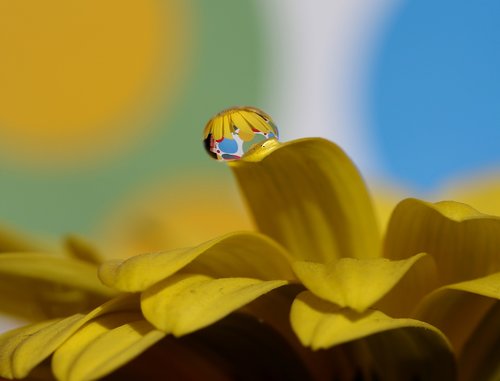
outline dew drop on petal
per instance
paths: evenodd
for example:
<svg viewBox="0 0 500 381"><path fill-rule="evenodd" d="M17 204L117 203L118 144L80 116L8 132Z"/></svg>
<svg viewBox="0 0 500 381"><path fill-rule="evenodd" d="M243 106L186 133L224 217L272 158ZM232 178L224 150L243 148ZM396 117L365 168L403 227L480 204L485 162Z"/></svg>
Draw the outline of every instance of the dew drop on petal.
<svg viewBox="0 0 500 381"><path fill-rule="evenodd" d="M219 113L210 120L205 127L204 134L205 135L204 144L205 149L210 156L215 159L221 161L227 161L238 160L254 146L270 139L278 139L278 129L268 114L254 107L237 107L225 110ZM225 117L225 121L229 120L229 124L223 122L223 130L213 128L221 125L220 119Z"/></svg>

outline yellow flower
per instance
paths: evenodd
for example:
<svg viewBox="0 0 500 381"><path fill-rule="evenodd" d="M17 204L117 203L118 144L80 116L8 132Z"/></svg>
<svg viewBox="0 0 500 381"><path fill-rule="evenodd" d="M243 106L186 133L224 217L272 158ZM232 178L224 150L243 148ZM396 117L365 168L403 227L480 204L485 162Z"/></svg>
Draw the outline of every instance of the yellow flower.
<svg viewBox="0 0 500 381"><path fill-rule="evenodd" d="M439 328L449 337L458 360L462 379L495 379L498 375L498 367L484 366L496 356L497 364L500 332L492 327L499 319L500 277L500 218L482 214L463 204L449 201L433 204L413 199L403 200L394 211L382 243L376 227L376 220L365 186L356 170L342 151L332 143L319 139L304 139L281 145L272 144L230 164L236 176L258 228L288 249L295 261L292 265L297 276L309 290L299 295L292 305L291 323L302 343L313 348L325 348L358 338L367 337L376 333L400 327L422 327L429 335L433 329L425 321ZM407 350L403 344L409 337L405 333L393 343L398 352ZM441 334L434 328L435 338ZM418 344L412 348L418 352Z"/></svg>
<svg viewBox="0 0 500 381"><path fill-rule="evenodd" d="M76 314L65 318L41 322L0 335L0 375L10 378L24 378L46 358L52 355L52 371L58 380L88 380L102 377L132 359L169 334L179 337L208 326L267 292L286 284L294 277L284 250L267 237L254 233L232 233L193 248L141 255L127 259L107 262L100 267L99 276L104 284L123 293L86 314ZM53 257L38 257L40 263L53 269L37 268L44 277L49 277L62 270L66 271L65 267L53 261ZM88 273L81 271L72 271L74 286L79 286L76 278ZM15 253L22 265L23 254ZM65 278L59 274L58 280Z"/></svg>
<svg viewBox="0 0 500 381"><path fill-rule="evenodd" d="M380 235L368 192L357 170L340 148L324 139L302 139L280 145L273 135L266 135L267 140L253 147L240 159L230 163L260 233L231 233L191 248L139 255L128 259L106 262L99 267L99 277L105 286L122 293L88 313L40 323L3 334L0 338L0 375L9 378L23 378L51 355L52 372L58 380L90 380L104 376L131 360L167 336L190 338L193 332L206 332L205 327L215 327L232 313L243 308L271 325L286 338L288 344L313 368L326 356L328 375L312 372L314 379L451 380L455 377L455 354L464 365L460 370L462 379L495 379L495 367L480 367L486 357L496 354L500 333L495 325L499 314L499 219L481 214L462 204L450 202L431 204L411 199L402 201L394 211L384 239ZM236 120L241 115L251 129L252 123L271 126L269 117L257 110L245 108L225 111L210 121L204 134L230 138L235 132L248 131ZM283 319L291 304L290 323L302 346L329 350L313 354L297 347L287 335L288 325ZM476 309L459 323L449 324L451 318L472 304ZM87 252L82 246L73 244L77 252ZM442 332L446 332L453 345L453 349ZM260 121L254 123L249 114Z"/></svg>
<svg viewBox="0 0 500 381"><path fill-rule="evenodd" d="M100 260L95 252L82 241L74 237L69 237L66 242L67 250L54 254L54 250L31 239L3 228L0 232L0 312L27 321L37 321L42 319L63 316L95 307L113 296L117 293L103 285L96 276L97 266Z"/></svg>

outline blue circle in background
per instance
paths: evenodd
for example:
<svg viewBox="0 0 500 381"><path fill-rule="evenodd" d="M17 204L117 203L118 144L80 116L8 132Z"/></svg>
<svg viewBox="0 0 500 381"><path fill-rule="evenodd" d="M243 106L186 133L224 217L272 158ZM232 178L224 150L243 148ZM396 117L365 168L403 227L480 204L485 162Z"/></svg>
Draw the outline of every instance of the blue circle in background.
<svg viewBox="0 0 500 381"><path fill-rule="evenodd" d="M385 34L375 58L369 89L371 121L384 168L392 178L421 190L429 190L448 178L486 168L500 166L500 0L473 1L457 0L410 0L404 2L386 27Z"/></svg>

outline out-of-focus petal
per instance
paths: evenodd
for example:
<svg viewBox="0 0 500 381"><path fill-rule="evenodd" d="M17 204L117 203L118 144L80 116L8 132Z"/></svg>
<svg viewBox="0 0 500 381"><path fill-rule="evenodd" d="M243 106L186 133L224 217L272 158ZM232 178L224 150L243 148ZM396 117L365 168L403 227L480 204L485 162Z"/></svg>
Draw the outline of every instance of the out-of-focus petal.
<svg viewBox="0 0 500 381"><path fill-rule="evenodd" d="M500 340L500 301L496 301L492 307L477 326L464 347L458 362L462 381L474 381L478 380L491 381L495 381L500 379L500 348L499 344Z"/></svg>
<svg viewBox="0 0 500 381"><path fill-rule="evenodd" d="M411 319L393 319L379 311L372 310L359 313L347 308L341 308L316 297L307 291L302 293L297 297L292 306L291 317L292 326L304 346L310 346L313 350L329 348L340 344L362 339L366 344L364 352L357 354L367 359L365 366L378 368L385 380L419 379L432 380L455 380L455 369L453 356L445 336L437 329L430 325L420 321ZM392 364L384 367L383 364Z"/></svg>
<svg viewBox="0 0 500 381"><path fill-rule="evenodd" d="M500 272L498 272L487 276L471 280L445 286L444 289L451 289L463 291L480 295L492 298L500 299Z"/></svg>
<svg viewBox="0 0 500 381"><path fill-rule="evenodd" d="M82 314L77 314L64 319L46 321L13 330L0 335L0 375L4 377L13 378L24 378L35 367L45 359L67 339L75 332L86 323L94 318L114 311L139 310L138 300L137 296L127 296L112 300L97 308L86 315Z"/></svg>
<svg viewBox="0 0 500 381"><path fill-rule="evenodd" d="M392 184L384 183L385 184L377 183L370 183L368 185L371 191L374 206L382 233L384 234L393 211L397 204L411 193L411 191Z"/></svg>
<svg viewBox="0 0 500 381"><path fill-rule="evenodd" d="M38 341L39 336L38 333L42 332L45 339L46 334L56 333L61 329L64 331L68 324L70 327L74 321L78 321L82 315L75 315L69 318L40 322L29 326L16 329L0 335L0 376L8 378L24 378L37 365L50 355L55 348L50 345L44 345ZM22 347L26 348L25 340L29 339L28 348L33 341L35 344L35 348L24 352Z"/></svg>
<svg viewBox="0 0 500 381"><path fill-rule="evenodd" d="M35 252L44 248L44 245L34 239L7 227L0 224L0 253L11 252Z"/></svg>
<svg viewBox="0 0 500 381"><path fill-rule="evenodd" d="M390 221L385 242L385 256L392 259L406 258L420 252L426 252L435 258L441 282L447 284L480 277L500 271L500 259L498 255L498 249L500 245L500 218L483 214L468 206L457 202L447 201L433 204L414 199L405 199L397 206Z"/></svg>
<svg viewBox="0 0 500 381"><path fill-rule="evenodd" d="M81 328L55 351L52 361L52 369L57 379L61 381L84 381L98 379L118 368L147 349L165 336L165 333L155 329L152 325L143 319L140 313L126 312L116 312L96 318Z"/></svg>
<svg viewBox="0 0 500 381"><path fill-rule="evenodd" d="M58 285L72 287L72 288L105 296L111 296L116 294L113 290L102 285L96 277L96 267L86 262L71 258L55 257L57 256L38 253L5 253L0 255L0 274L10 276L14 276L20 279L30 279L44 281Z"/></svg>
<svg viewBox="0 0 500 381"><path fill-rule="evenodd" d="M447 199L458 200L474 207L484 213L500 216L500 173L498 170L482 174L473 178L465 178L448 185L445 189L440 192L442 199Z"/></svg>
<svg viewBox="0 0 500 381"><path fill-rule="evenodd" d="M248 276L265 279L289 279L294 277L284 250L268 238L262 235L248 232L249 233L231 233L204 243L194 248L182 249L164 252L139 255L125 260L117 260L104 263L99 270L99 277L103 283L118 290L131 292L142 291L156 283L170 276L186 266L200 256L207 256L206 261L202 259L199 265L193 265L193 271L206 271L220 275L233 276Z"/></svg>
<svg viewBox="0 0 500 381"><path fill-rule="evenodd" d="M307 290L298 295L292 305L291 316L292 327L303 344L316 350L326 348L388 330L407 327L416 327L428 329L438 333L442 340L445 336L430 325L420 321L411 319L394 319L376 310L371 310L360 313L348 308L342 308L321 299Z"/></svg>
<svg viewBox="0 0 500 381"><path fill-rule="evenodd" d="M176 342L205 354L205 359L211 359L214 364L218 364L220 368L224 370L230 380L288 380L301 381L324 380L328 377L311 377L310 373L316 371L322 372L322 369L308 369L303 357L297 354L293 347L282 336L266 323L248 314L234 313L206 328L180 338ZM208 379L199 374L192 379Z"/></svg>
<svg viewBox="0 0 500 381"><path fill-rule="evenodd" d="M162 331L176 335L181 336L204 327L222 318L262 295L278 287L285 285L287 281L265 281L248 278L227 278L215 279L202 275L177 274L149 288L142 293L141 300L142 310L146 319Z"/></svg>
<svg viewBox="0 0 500 381"><path fill-rule="evenodd" d="M91 243L84 239L78 236L74 235L68 235L65 240L65 245L69 253L73 257L92 264L97 265L101 264L104 260L103 256Z"/></svg>
<svg viewBox="0 0 500 381"><path fill-rule="evenodd" d="M411 316L419 302L430 292L434 290L439 283L437 269L435 261L433 257L428 254L418 259L413 265L403 276L395 286L378 301L373 306L373 308L380 310L392 317L407 317Z"/></svg>
<svg viewBox="0 0 500 381"><path fill-rule="evenodd" d="M441 329L451 341L457 353L460 353L464 344L468 339L479 324L487 312L496 301L500 299L500 273L496 273L488 276L445 286L436 290L424 298L418 307L414 315L419 319L430 323Z"/></svg>
<svg viewBox="0 0 500 381"><path fill-rule="evenodd" d="M379 235L372 205L365 184L353 163L337 145L326 140L314 138L297 140L281 145L270 139L249 152L241 159L229 163L237 179L260 231L268 235L289 249L295 259L326 263L342 257L369 258L379 256Z"/></svg>
<svg viewBox="0 0 500 381"><path fill-rule="evenodd" d="M301 359L279 334L266 324L255 318L246 314L234 313L214 324L182 338L166 337L143 354L104 378L105 381L144 380L153 381L176 380L230 381L238 380L279 380L296 381L333 380L326 377L311 378Z"/></svg>
<svg viewBox="0 0 500 381"><path fill-rule="evenodd" d="M390 291L412 267L416 263L427 255L422 253L407 259L394 261L383 258L364 259L350 258L342 258L335 262L327 265L319 263L299 261L292 264L295 272L304 285L316 295L342 307L348 307L359 312L363 312Z"/></svg>

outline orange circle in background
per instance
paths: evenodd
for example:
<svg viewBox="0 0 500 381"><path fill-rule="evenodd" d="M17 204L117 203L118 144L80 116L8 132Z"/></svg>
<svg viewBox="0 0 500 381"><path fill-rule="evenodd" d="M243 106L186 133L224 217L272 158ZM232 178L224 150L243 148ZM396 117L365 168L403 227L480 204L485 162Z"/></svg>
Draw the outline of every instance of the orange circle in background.
<svg viewBox="0 0 500 381"><path fill-rule="evenodd" d="M151 104L160 97L163 105L178 81L179 73L185 59L186 15L183 1L136 0L24 0L24 1L0 1L0 154L4 160L30 166L54 168L92 162L106 154L122 151L147 127L147 116Z"/></svg>

